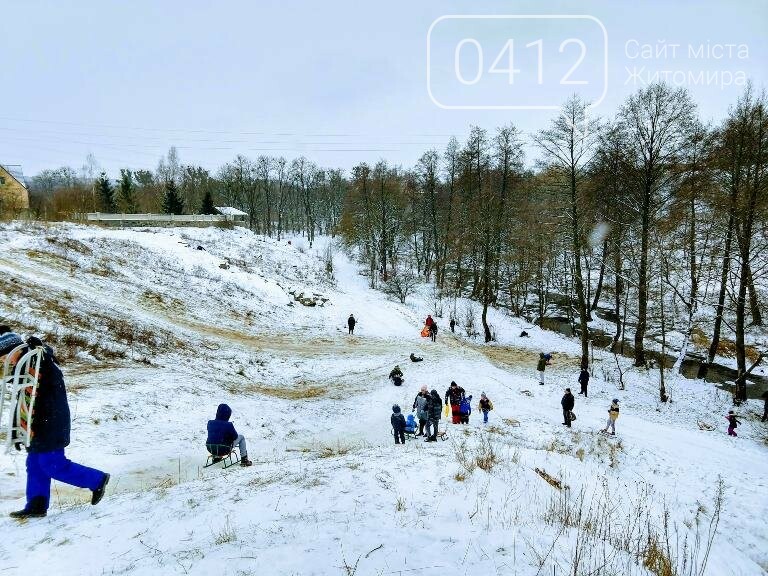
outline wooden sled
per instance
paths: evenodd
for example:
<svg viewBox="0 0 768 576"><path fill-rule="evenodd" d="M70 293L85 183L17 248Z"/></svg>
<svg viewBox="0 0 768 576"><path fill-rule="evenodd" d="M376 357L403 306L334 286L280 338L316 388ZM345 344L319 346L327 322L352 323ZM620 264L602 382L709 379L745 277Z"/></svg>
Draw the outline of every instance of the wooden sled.
<svg viewBox="0 0 768 576"><path fill-rule="evenodd" d="M10 452L13 444L20 444L28 448L32 437L32 423L35 399L39 382L40 369L45 349L41 346L33 349L27 344L22 344L11 351L5 358L0 375L0 425L5 434L5 441L6 451ZM8 408L7 424L2 425L3 414L6 407Z"/></svg>

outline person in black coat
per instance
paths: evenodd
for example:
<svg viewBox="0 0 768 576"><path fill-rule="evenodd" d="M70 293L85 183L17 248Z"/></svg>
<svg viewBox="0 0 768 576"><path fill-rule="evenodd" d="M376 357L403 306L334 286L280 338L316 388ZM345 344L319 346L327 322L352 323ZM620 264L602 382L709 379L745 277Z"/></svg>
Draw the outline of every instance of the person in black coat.
<svg viewBox="0 0 768 576"><path fill-rule="evenodd" d="M356 320L352 314L350 314L350 315L347 322L349 331L350 336L354 333L354 329L356 324Z"/></svg>
<svg viewBox="0 0 768 576"><path fill-rule="evenodd" d="M392 409L393 413L391 416L391 424L393 429L395 440L395 444L405 444L405 434L406 422L399 405L393 405Z"/></svg>
<svg viewBox="0 0 768 576"><path fill-rule="evenodd" d="M454 381L453 380L445 394L445 403L451 405L452 423L456 424L460 423L460 406L461 402L465 397L465 390Z"/></svg>
<svg viewBox="0 0 768 576"><path fill-rule="evenodd" d="M571 388L566 388L565 393L561 400L561 404L563 412L563 416L564 420L563 424L571 428L571 422L570 413L573 409L575 404L575 399L571 392Z"/></svg>
<svg viewBox="0 0 768 576"><path fill-rule="evenodd" d="M410 353L410 357L411 362L418 363L416 362L421 362L423 361L423 357L417 357L414 353Z"/></svg>
<svg viewBox="0 0 768 576"><path fill-rule="evenodd" d="M764 413L762 417L761 421L764 422L768 419L768 390L764 392L763 393L761 397L764 399Z"/></svg>
<svg viewBox="0 0 768 576"><path fill-rule="evenodd" d="M438 426L442 415L443 403L441 398L437 391L433 389L428 396L427 410L429 418L427 425L427 437L426 442L433 442L437 440Z"/></svg>
<svg viewBox="0 0 768 576"><path fill-rule="evenodd" d="M43 354L38 377L37 391L32 415L30 443L27 447L26 470L26 506L21 510L13 512L9 516L19 519L46 516L50 501L51 480L55 480L92 491L91 505L98 504L103 497L110 475L99 470L80 465L66 458L65 449L70 443L71 420L64 380L53 350L36 338L29 338L26 347L15 353L17 362L28 350L41 349ZM0 334L0 364L16 348L24 344L20 337L4 325ZM14 442L15 449L21 450L23 443Z"/></svg>
<svg viewBox="0 0 768 576"><path fill-rule="evenodd" d="M587 390L588 385L590 377L589 371L583 367L578 378L578 382L580 383L581 387L579 394L584 394L585 398L588 397Z"/></svg>

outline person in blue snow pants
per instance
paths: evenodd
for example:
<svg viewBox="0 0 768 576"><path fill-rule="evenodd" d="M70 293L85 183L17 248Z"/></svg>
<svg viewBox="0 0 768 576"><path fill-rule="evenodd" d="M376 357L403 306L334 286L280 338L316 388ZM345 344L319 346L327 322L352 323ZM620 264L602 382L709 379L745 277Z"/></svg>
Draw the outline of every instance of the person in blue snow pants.
<svg viewBox="0 0 768 576"><path fill-rule="evenodd" d="M10 513L11 517L20 519L46 516L50 501L50 486L53 479L92 491L91 503L95 505L101 500L110 477L107 473L75 463L65 457L65 448L70 444L70 413L63 376L52 349L45 345L38 379L38 387L32 416L30 444L27 448L26 470L27 474L25 509ZM24 343L19 336L3 325L0 329L0 359L16 348ZM30 348L43 347L42 341L31 337L27 343ZM22 442L14 442L15 448L21 450Z"/></svg>

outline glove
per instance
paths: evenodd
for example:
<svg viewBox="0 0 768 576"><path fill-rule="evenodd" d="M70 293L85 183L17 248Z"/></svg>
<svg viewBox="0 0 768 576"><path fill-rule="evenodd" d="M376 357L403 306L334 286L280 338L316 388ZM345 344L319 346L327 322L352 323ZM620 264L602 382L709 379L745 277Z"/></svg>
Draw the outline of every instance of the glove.
<svg viewBox="0 0 768 576"><path fill-rule="evenodd" d="M21 451L22 447L22 445L20 442L16 442L15 444L14 442L14 446L17 451Z"/></svg>

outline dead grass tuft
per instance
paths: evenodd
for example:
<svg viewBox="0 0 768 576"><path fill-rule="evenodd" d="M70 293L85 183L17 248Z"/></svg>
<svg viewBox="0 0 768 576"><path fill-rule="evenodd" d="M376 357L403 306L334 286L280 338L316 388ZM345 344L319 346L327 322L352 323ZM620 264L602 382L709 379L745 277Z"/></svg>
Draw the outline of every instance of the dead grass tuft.
<svg viewBox="0 0 768 576"><path fill-rule="evenodd" d="M258 394L288 400L308 400L322 397L327 394L327 389L317 385L305 385L308 383L300 381L295 386L289 387L274 387L256 383L250 383L240 384L236 382L227 382L224 386L227 391L233 394L243 395L244 394Z"/></svg>

